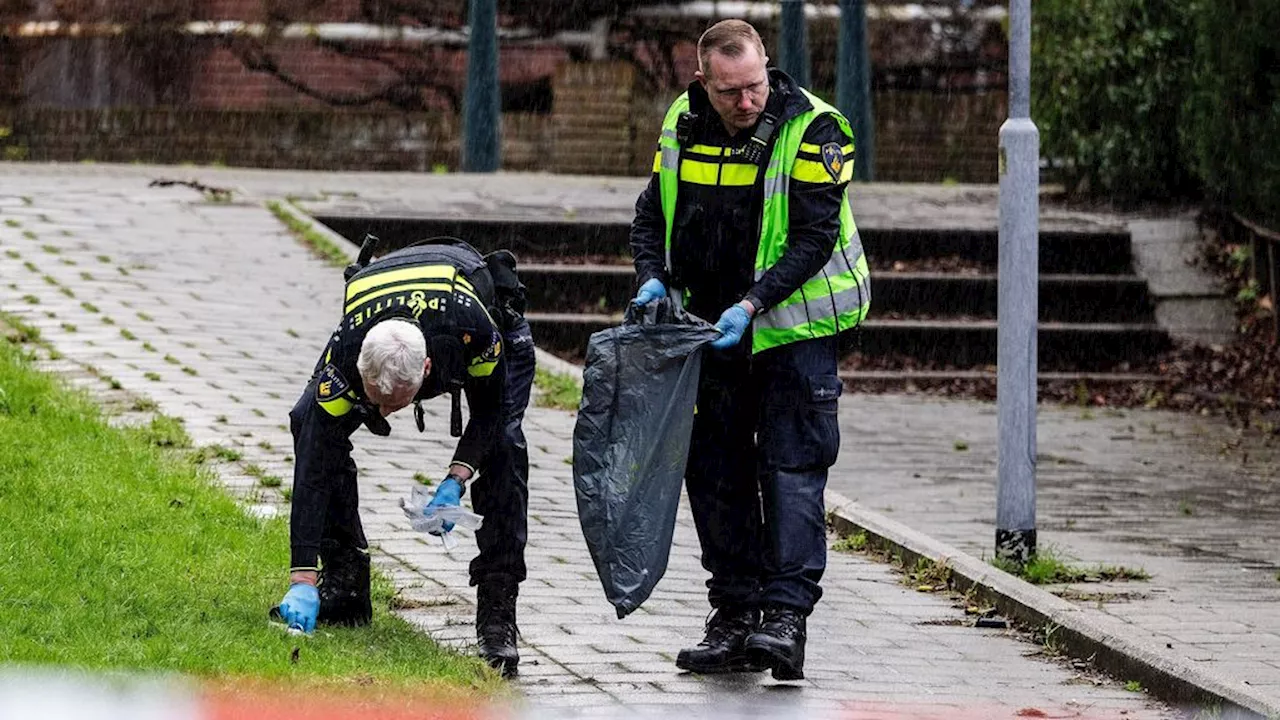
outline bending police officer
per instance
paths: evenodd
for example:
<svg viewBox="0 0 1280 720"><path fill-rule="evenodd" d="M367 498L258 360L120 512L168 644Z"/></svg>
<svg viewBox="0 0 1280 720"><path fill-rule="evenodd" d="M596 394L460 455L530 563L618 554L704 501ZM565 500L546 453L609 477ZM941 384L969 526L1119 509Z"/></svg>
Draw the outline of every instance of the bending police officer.
<svg viewBox="0 0 1280 720"><path fill-rule="evenodd" d="M776 69L770 69L759 33L743 20L725 20L709 28L699 40L696 80L667 110L651 181L637 201L631 244L640 289L634 302L644 304L678 288L692 314L713 319L723 334L704 358L685 481L702 549L712 612L701 644L678 653L677 667L699 673L771 670L776 679L802 679L807 619L819 599L826 560L823 491L838 450L838 334L859 324L870 306L869 274L845 191L852 174L853 133L839 112Z"/></svg>
<svg viewBox="0 0 1280 720"><path fill-rule="evenodd" d="M470 582L477 587L476 627L481 656L506 675L514 675L518 663L516 613L517 586L526 576L528 454L522 426L534 375L534 349L528 324L523 317L523 287L516 278L514 257L506 250L484 257L464 242L442 237L386 254L349 277L345 292L343 317L332 335L303 394L290 414L295 450L295 472L292 503L290 588L277 609L285 622L309 631L318 623L365 625L371 620L368 544L358 515L357 468L351 456L350 435L363 424L380 436L391 432L385 417L413 403L419 431L425 428L420 401L450 393L453 402L451 432L460 438L446 476L439 484L431 505L457 506L470 484L474 510L485 518L476 536L479 553L470 564ZM470 415L463 430L458 392L466 393Z"/></svg>

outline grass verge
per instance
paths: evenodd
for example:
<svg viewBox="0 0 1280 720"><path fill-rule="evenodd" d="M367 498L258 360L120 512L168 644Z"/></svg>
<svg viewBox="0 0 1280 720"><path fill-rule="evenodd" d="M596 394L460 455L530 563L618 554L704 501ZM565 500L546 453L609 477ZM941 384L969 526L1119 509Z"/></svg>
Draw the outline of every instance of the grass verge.
<svg viewBox="0 0 1280 720"><path fill-rule="evenodd" d="M92 401L31 368L20 347L0 338L0 558L0 663L67 666L95 670L174 670L221 684L243 678L308 687L406 687L462 698L498 692L502 682L478 661L444 650L387 611L392 589L385 581L377 582L374 625L361 629L327 629L301 640L267 624L265 610L283 594L289 532L284 520L262 521L250 517L182 451L162 450L190 445L177 420L160 419L137 431L109 427Z"/></svg>
<svg viewBox="0 0 1280 720"><path fill-rule="evenodd" d="M316 231L311 223L300 220L286 210L279 201L268 201L265 206L292 232L315 252L320 257L326 260L330 265L345 268L350 262L346 254L325 235Z"/></svg>
<svg viewBox="0 0 1280 720"><path fill-rule="evenodd" d="M570 375L538 369L535 372L535 385L538 391L535 403L538 407L547 407L573 411L577 411L580 407L582 396L582 389L578 382Z"/></svg>

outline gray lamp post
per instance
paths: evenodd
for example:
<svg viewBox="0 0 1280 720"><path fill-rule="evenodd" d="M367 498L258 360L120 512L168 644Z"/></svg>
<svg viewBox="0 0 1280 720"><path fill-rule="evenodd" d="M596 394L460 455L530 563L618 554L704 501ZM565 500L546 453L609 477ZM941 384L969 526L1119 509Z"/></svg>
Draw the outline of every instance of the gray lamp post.
<svg viewBox="0 0 1280 720"><path fill-rule="evenodd" d="M1030 70L1031 0L1009 0L1009 116L999 131L998 390L998 455L996 556L1022 564L1036 551L1036 487L1038 224L1039 145L1037 128L1030 117Z"/></svg>

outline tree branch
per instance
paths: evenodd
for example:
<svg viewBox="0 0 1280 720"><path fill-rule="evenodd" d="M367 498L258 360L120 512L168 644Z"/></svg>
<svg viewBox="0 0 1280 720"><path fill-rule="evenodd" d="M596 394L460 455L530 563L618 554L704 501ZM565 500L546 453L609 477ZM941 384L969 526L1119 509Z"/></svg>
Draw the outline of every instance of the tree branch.
<svg viewBox="0 0 1280 720"><path fill-rule="evenodd" d="M420 111L426 109L418 92L401 79L387 84L380 88L364 93L345 93L327 92L311 86L279 67L278 60L259 44L248 40L227 37L222 40L223 46L236 55L246 69L270 75L283 84L299 93L336 107L359 107L378 102L386 102L404 111Z"/></svg>

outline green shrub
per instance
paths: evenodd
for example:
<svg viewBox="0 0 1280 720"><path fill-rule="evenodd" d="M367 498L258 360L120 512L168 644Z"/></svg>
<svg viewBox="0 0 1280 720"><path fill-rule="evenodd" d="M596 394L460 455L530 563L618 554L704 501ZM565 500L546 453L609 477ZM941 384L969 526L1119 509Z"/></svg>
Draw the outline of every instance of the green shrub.
<svg viewBox="0 0 1280 720"><path fill-rule="evenodd" d="M1195 37L1191 78L1184 102L1183 145L1187 149L1190 163L1211 198L1272 227L1280 227L1280 142L1280 63L1280 6L1273 0L1198 0L1198 9L1191 18Z"/></svg>
<svg viewBox="0 0 1280 720"><path fill-rule="evenodd" d="M1180 114L1190 72L1192 16L1197 0L1165 0L1154 4L1140 0L1039 0L1033 7L1032 115L1041 132L1042 155L1057 165L1055 169L1071 190L1123 200L1162 199L1193 194L1198 188L1187 158L1179 150Z"/></svg>

